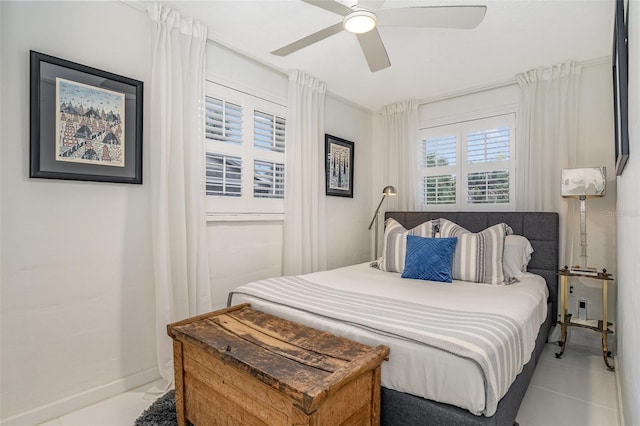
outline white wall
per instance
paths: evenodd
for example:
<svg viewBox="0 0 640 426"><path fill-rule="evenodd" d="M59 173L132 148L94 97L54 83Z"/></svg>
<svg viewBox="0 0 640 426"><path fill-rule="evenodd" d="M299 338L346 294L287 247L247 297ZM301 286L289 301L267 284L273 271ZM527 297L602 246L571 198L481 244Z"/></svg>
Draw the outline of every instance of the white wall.
<svg viewBox="0 0 640 426"><path fill-rule="evenodd" d="M640 198L639 194L640 172L640 100L640 0L630 0L628 21L629 25L629 121L630 157L622 176L618 178L618 197L617 210L618 228L617 232L618 238L617 250L618 254L618 318L619 322L618 333L618 358L617 373L622 394L623 414L626 425L640 425L640 369L638 365L640 361L640 322L638 318L638 307L640 303L640 287L639 283L640 271Z"/></svg>
<svg viewBox="0 0 640 426"><path fill-rule="evenodd" d="M604 267L616 276L616 216L615 212L616 200L616 185L614 164L611 67L608 60L596 60L582 67L579 101L577 167L607 166L607 194L603 199L588 199L587 212L588 252L590 265L600 268ZM424 126L443 124L452 117L462 120L473 118L481 114L502 113L506 111L519 109L519 88L514 84L499 88L422 105L420 109L420 124ZM569 297L569 311L576 314L578 299L583 297L588 300L588 312L590 318L599 318L602 312L601 303L601 287L590 280L583 280L574 286L574 293ZM600 347L600 340L598 335L587 330L571 328L570 342L596 347ZM616 282L609 289L609 318L615 319L616 311ZM578 233L574 242L574 259L580 259L580 237ZM579 222L579 209L574 216L560 219ZM615 349L615 336L610 340L611 346ZM570 261L560 258L562 265ZM562 200L571 204L575 200Z"/></svg>
<svg viewBox="0 0 640 426"><path fill-rule="evenodd" d="M517 85L513 84L502 87L433 102L422 104L419 109L419 121L420 127L427 127L435 125L446 124L453 119L463 120L475 117L481 115L489 115L518 109L519 103L519 93Z"/></svg>
<svg viewBox="0 0 640 426"><path fill-rule="evenodd" d="M615 213L617 198L617 188L615 174L615 164L612 86L612 74L610 60L590 66L583 66L579 98L580 102L578 120L578 153L575 167L605 166L607 171L606 197L587 200L587 226L589 267L605 268L617 278L616 228L617 222ZM598 281L590 279L577 280L580 285L574 286L574 292L569 298L569 311L576 314L579 297L587 299L588 318L602 318L602 287ZM573 327L570 331L569 339L570 343L601 347L600 335L589 330ZM617 279L609 286L608 320L616 322ZM573 199L567 199L563 201L573 204L575 214L566 219L574 223L576 231L579 231L579 203ZM579 232L574 237L573 258L579 263L581 250ZM615 353L616 349L617 335L609 337L609 348Z"/></svg>
<svg viewBox="0 0 640 426"><path fill-rule="evenodd" d="M372 247L370 239L371 232L367 229L374 209L371 195L372 177L375 172L371 167L373 142L372 127L373 115L368 111L344 102L335 96L329 95L326 101L325 119L326 133L354 142L354 198L328 196L326 205L327 211L327 231L328 265L329 269L355 264L371 260L371 253Z"/></svg>
<svg viewBox="0 0 640 426"><path fill-rule="evenodd" d="M2 2L1 30L1 103L3 124L0 131L2 209L0 226L2 259L1 297L1 414L3 424L33 424L157 378L154 336L154 292L153 288L148 174L143 174L145 185L135 185L38 179L29 179L29 49L148 82L148 30L145 15L119 2ZM144 153L152 149L145 139ZM144 170L148 169L145 155Z"/></svg>

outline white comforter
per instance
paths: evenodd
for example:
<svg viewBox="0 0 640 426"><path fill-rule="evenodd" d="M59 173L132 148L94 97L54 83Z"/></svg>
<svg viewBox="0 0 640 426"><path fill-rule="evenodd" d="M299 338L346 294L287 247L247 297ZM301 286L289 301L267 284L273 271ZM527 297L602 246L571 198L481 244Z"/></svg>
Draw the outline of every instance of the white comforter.
<svg viewBox="0 0 640 426"><path fill-rule="evenodd" d="M498 400L508 391L508 384L487 393L487 377L477 362L472 359L458 356L450 352L377 331L371 328L350 324L328 317L324 311L322 316L288 307L286 303L272 303L262 292L258 297L242 294L234 294L232 303L249 302L257 308L311 326L335 333L370 345L385 344L391 348L390 361L383 364L382 383L385 387L462 407L475 414L494 415ZM400 274L378 271L364 264L301 276L305 281L329 288L370 296L376 296L414 305L418 304L456 311L495 314L506 316L518 324L522 346L521 364L511 368L511 373L497 372L498 376L508 374L514 377L529 360L539 328L546 316L547 286L541 277L529 274L519 283L507 286L495 286L457 281L450 284L400 278ZM236 290L247 292L251 285Z"/></svg>

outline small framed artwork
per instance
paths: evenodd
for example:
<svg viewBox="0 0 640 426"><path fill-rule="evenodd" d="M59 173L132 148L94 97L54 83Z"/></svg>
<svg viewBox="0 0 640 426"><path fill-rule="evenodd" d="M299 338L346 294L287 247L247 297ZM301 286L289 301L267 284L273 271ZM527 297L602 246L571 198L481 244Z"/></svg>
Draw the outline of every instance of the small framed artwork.
<svg viewBox="0 0 640 426"><path fill-rule="evenodd" d="M354 143L331 135L325 134L325 153L326 163L325 167L326 179L326 195L349 197L353 198L353 181L354 159Z"/></svg>
<svg viewBox="0 0 640 426"><path fill-rule="evenodd" d="M142 142L143 82L37 52L30 51L30 178L39 178L110 182L142 184Z"/></svg>

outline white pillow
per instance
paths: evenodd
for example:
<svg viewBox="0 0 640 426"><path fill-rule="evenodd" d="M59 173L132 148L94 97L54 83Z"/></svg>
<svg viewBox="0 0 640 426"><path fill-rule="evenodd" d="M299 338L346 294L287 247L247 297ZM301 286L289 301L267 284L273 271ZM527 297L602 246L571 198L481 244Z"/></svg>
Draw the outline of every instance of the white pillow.
<svg viewBox="0 0 640 426"><path fill-rule="evenodd" d="M504 245L506 236L510 229L504 222L489 227L478 233L473 233L451 221L441 218L439 224L440 238L457 238L451 274L453 279L457 280L498 285L505 283L505 278L503 262Z"/></svg>
<svg viewBox="0 0 640 426"><path fill-rule="evenodd" d="M428 238L433 237L433 233L437 220L433 220L425 222L409 230L405 228L393 218L389 218L385 223L384 245L382 255L382 259L379 263L379 269L383 271L403 273L406 253L406 239L407 235L419 236Z"/></svg>
<svg viewBox="0 0 640 426"><path fill-rule="evenodd" d="M505 244L503 258L503 267L506 278L515 278L522 277L527 270L528 263L534 250L529 241L526 237L518 235L507 235L505 239Z"/></svg>

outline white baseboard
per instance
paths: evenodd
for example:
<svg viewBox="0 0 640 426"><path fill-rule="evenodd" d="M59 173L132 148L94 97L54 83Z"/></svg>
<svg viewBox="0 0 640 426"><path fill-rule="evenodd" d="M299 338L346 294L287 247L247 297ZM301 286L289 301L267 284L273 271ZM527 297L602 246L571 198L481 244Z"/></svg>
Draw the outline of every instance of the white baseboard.
<svg viewBox="0 0 640 426"><path fill-rule="evenodd" d="M622 393L620 383L620 378L619 357L617 356L614 357L615 363L616 389L617 393L618 411L618 425L623 426L625 425L623 410L623 404Z"/></svg>
<svg viewBox="0 0 640 426"><path fill-rule="evenodd" d="M17 426L36 425L61 416L85 407L153 381L161 377L157 368L152 368L109 383L59 400L25 412L5 419L1 419L0 422L3 426Z"/></svg>

